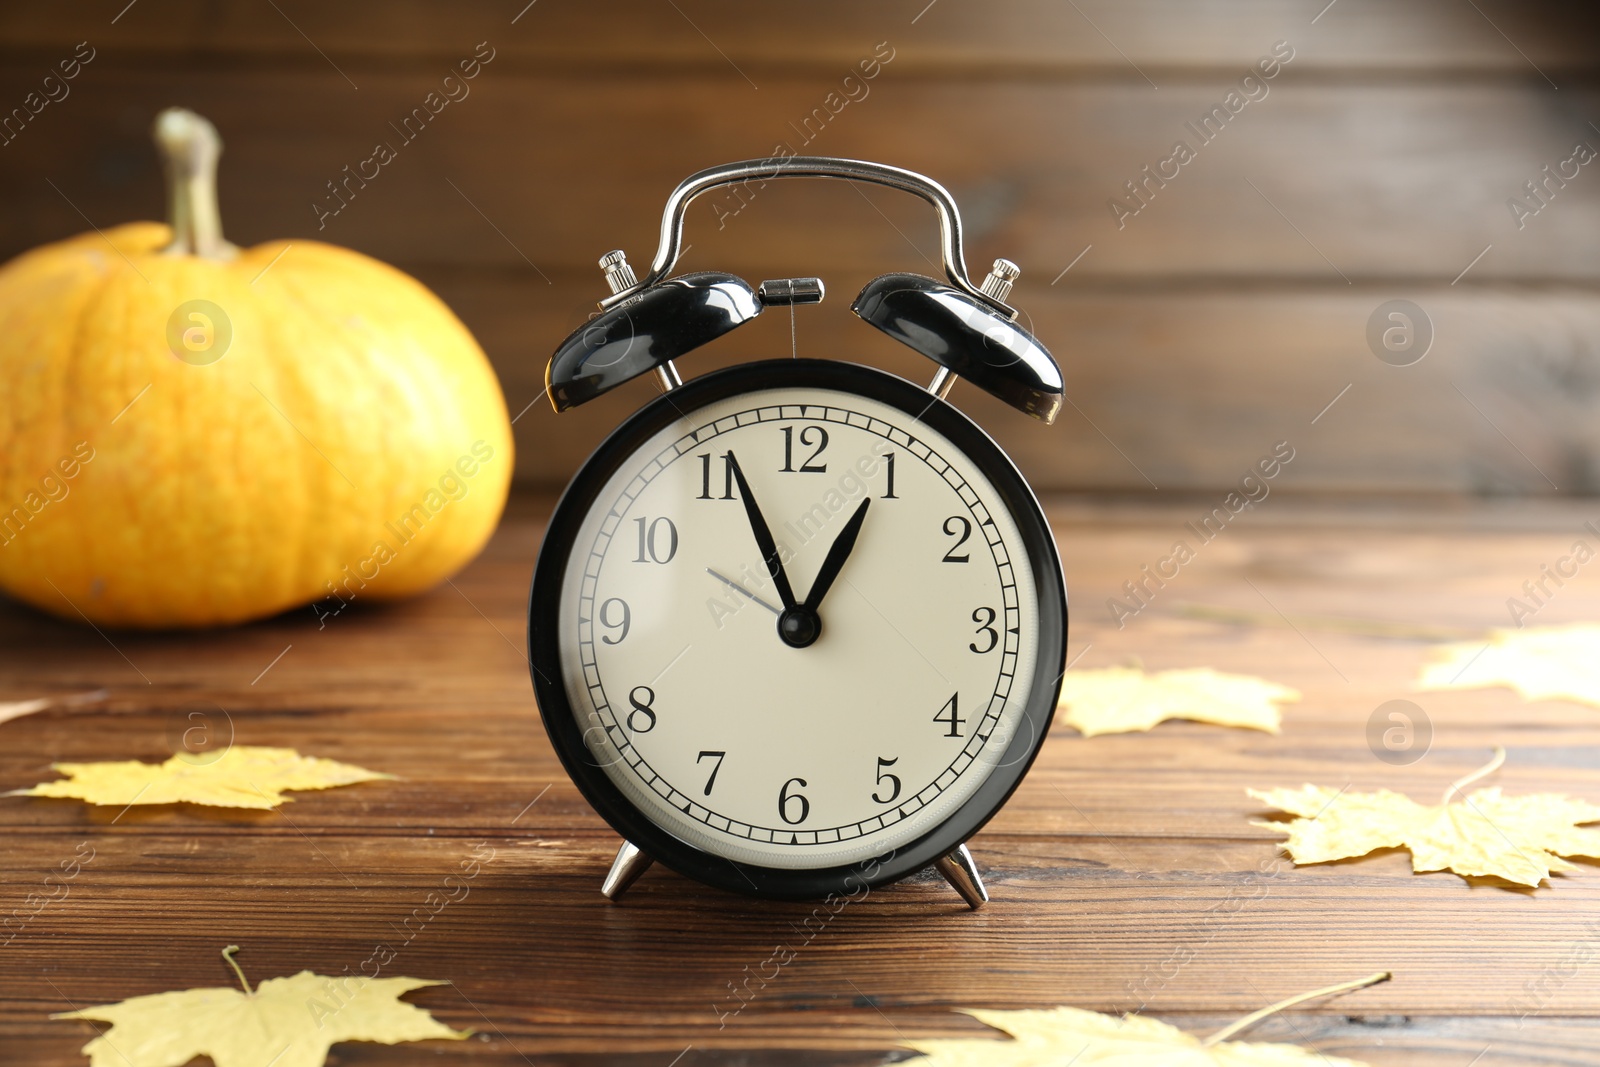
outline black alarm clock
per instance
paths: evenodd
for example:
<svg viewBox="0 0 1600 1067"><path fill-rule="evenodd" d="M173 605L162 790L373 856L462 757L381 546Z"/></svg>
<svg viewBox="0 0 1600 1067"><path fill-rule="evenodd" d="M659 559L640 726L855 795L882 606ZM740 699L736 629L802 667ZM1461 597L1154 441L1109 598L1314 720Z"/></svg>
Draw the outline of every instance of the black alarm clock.
<svg viewBox="0 0 1600 1067"><path fill-rule="evenodd" d="M941 185L911 171L858 160L794 157L727 164L689 176L668 198L652 269L638 281L619 250L600 259L612 292L597 315L562 342L547 365L548 397L560 413L640 375L654 374L663 392L612 432L575 475L555 509L535 566L527 641L534 690L552 745L584 797L625 840L601 889L614 900L655 860L711 886L785 900L861 893L935 864L974 909L988 898L965 842L1008 800L1044 741L1058 698L1067 641L1067 597L1053 536L1034 494L1009 458L983 430L944 399L958 376L1047 424L1057 415L1064 391L1058 366L1005 302L1018 268L1001 259L980 287L966 276L957 206ZM680 254L684 210L697 195L724 185L792 177L822 177L876 183L916 194L938 211L945 281L899 272L871 280L851 306L856 315L939 365L926 388L875 368L831 360L774 357L682 380L674 361L775 306L820 302L825 286L815 277L765 281L757 288L726 272L669 275Z"/></svg>

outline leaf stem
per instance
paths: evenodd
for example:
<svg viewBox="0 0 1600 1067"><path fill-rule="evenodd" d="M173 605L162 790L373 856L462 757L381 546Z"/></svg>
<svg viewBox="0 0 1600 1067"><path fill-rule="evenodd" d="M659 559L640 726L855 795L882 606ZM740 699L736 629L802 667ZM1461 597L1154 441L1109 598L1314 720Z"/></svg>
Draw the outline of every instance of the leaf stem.
<svg viewBox="0 0 1600 1067"><path fill-rule="evenodd" d="M233 958L232 954L240 950L238 945L228 945L222 951L222 955L235 972L247 995L253 996L254 994L241 968Z"/></svg>
<svg viewBox="0 0 1600 1067"><path fill-rule="evenodd" d="M1391 979L1392 975L1390 971L1380 971L1361 979L1326 987L1285 999L1246 1016L1227 1026L1202 1041L1202 1046L1209 1047L1220 1043L1264 1018L1302 1002L1364 987Z"/></svg>
<svg viewBox="0 0 1600 1067"><path fill-rule="evenodd" d="M1507 752L1503 746L1495 745L1493 757L1489 763L1475 771L1451 783L1444 793L1440 804L1450 804L1453 794L1459 792L1469 785L1492 773L1503 765L1507 757ZM1463 799L1466 794L1462 793Z"/></svg>

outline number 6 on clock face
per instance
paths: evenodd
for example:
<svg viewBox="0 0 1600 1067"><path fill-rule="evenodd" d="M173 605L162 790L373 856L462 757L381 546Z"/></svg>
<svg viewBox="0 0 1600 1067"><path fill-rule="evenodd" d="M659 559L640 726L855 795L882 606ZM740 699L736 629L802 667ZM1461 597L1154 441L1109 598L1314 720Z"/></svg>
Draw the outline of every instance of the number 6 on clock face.
<svg viewBox="0 0 1600 1067"><path fill-rule="evenodd" d="M909 383L878 371L841 363L786 360L748 365L700 377L651 403L616 431L587 464L558 506L539 560L530 606L530 656L541 708L558 753L589 801L630 841L658 860L711 884L783 897L808 897L893 880L951 851L986 822L1020 780L1049 727L1064 661L1066 605L1054 544L1036 501L1006 456L964 415Z"/></svg>

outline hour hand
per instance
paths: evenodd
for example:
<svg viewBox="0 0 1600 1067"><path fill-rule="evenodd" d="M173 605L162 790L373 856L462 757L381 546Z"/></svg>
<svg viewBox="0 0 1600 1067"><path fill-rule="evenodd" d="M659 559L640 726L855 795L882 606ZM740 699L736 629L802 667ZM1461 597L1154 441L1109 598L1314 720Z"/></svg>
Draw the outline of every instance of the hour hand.
<svg viewBox="0 0 1600 1067"><path fill-rule="evenodd" d="M735 480L759 550L762 554L769 574L773 581L784 609L796 607L796 601L787 575L784 569L776 544L736 458L731 451L727 455L727 460Z"/></svg>

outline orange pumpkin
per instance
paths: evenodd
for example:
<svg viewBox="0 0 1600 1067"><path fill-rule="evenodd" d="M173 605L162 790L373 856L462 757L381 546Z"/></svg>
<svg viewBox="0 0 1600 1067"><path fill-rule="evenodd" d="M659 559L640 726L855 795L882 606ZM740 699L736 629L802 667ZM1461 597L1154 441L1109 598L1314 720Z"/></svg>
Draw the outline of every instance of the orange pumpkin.
<svg viewBox="0 0 1600 1067"><path fill-rule="evenodd" d="M129 627L193 627L242 622L322 600L319 615L354 600L402 596L426 589L466 564L485 544L505 504L513 461L510 424L497 380L475 339L443 303L410 276L355 252L299 238L239 250L222 238L214 187L220 141L208 121L175 108L160 115L155 130L168 170L171 224L131 223L41 247L0 267L0 590L63 618Z"/></svg>

